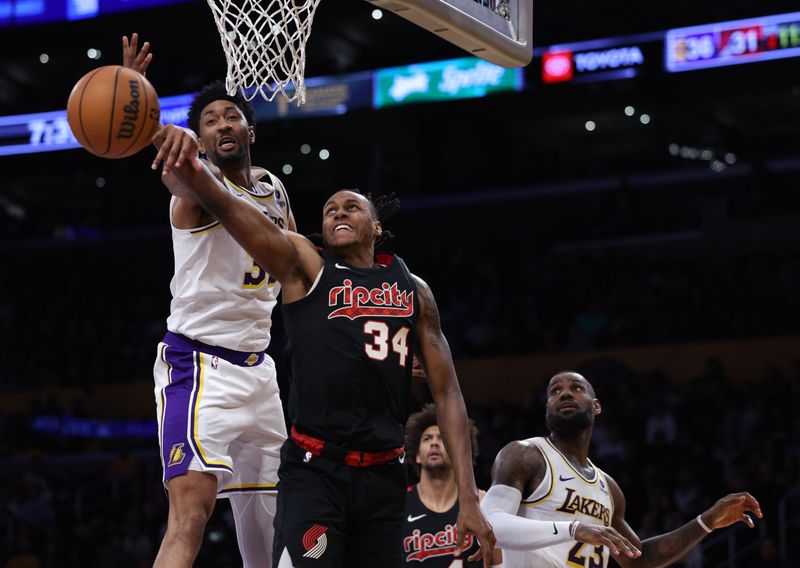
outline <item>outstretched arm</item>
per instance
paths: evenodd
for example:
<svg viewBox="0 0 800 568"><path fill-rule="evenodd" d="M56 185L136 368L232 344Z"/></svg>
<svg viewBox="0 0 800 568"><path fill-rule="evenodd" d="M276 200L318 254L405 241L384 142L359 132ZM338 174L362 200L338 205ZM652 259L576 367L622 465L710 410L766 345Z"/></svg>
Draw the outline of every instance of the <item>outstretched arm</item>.
<svg viewBox="0 0 800 568"><path fill-rule="evenodd" d="M639 558L631 559L615 555L615 560L624 568L655 568L670 565L681 558L709 534L696 519L671 532L647 539L641 542L624 518L626 504L624 496L617 483L611 478L607 476L614 503L614 516L612 520L612 526L638 546L643 551ZM740 521L753 528L753 521L745 512L751 512L761 519L762 515L758 502L747 492L725 495L699 517L709 530L726 527Z"/></svg>
<svg viewBox="0 0 800 568"><path fill-rule="evenodd" d="M582 523L576 520L555 522L528 518L516 515L522 503L523 494L528 495L544 480L547 466L540 450L531 442L519 441L508 444L497 456L492 473L493 483L481 505L496 533L498 547L509 550L529 551L566 542L581 542L598 546L606 546L616 553L621 552L631 558L640 554L633 545L613 528L599 525Z"/></svg>
<svg viewBox="0 0 800 568"><path fill-rule="evenodd" d="M461 550L467 533L474 534L480 542L481 548L470 560L483 556L484 567L489 568L495 540L491 527L480 512L479 497L472 468L472 458L468 419L448 343L441 330L438 310L431 290L422 279L415 277L419 314L416 328L419 340L420 358L426 372L437 410L438 424L442 430L449 454L452 458L458 490L460 508L457 522L458 536L457 549Z"/></svg>
<svg viewBox="0 0 800 568"><path fill-rule="evenodd" d="M311 243L300 235L281 229L258 209L247 202L232 195L204 164L198 159L198 144L193 131L168 125L161 128L152 141L160 149L153 163L154 170L163 161L162 181L177 196L189 195L197 199L201 206L222 224L228 232L253 258L258 264L290 290L286 302L300 294L301 298L322 266L322 261Z"/></svg>

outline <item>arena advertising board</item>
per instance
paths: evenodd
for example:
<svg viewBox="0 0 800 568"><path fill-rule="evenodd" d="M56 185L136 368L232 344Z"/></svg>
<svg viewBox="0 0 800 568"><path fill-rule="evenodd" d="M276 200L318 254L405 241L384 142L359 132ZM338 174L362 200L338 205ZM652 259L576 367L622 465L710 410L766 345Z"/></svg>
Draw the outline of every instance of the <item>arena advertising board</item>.
<svg viewBox="0 0 800 568"><path fill-rule="evenodd" d="M521 68L507 69L473 57L399 67L383 69L374 73L373 106L377 108L419 102L441 101L480 97L495 93L522 90L524 84Z"/></svg>
<svg viewBox="0 0 800 568"><path fill-rule="evenodd" d="M669 30L666 35L665 48L665 66L668 72L678 72L796 57L800 56L800 12Z"/></svg>

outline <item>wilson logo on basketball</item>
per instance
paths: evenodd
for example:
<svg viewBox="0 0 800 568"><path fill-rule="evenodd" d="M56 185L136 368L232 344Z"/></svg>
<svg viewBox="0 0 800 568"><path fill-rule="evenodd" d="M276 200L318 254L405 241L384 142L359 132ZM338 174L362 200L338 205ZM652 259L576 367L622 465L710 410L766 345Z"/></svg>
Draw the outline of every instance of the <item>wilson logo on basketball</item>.
<svg viewBox="0 0 800 568"><path fill-rule="evenodd" d="M407 555L406 560L407 562L412 560L423 561L431 557L453 555L455 551L456 537L456 530L453 525L447 524L442 531L434 533L422 533L419 529L415 529L410 535L404 539L404 548ZM471 535L467 535L465 541L463 549L465 551L469 550L473 544L475 538Z"/></svg>
<svg viewBox="0 0 800 568"><path fill-rule="evenodd" d="M352 320L361 317L377 316L390 317L407 317L413 314L414 292L400 291L396 282L391 284L384 282L381 287L370 289L360 286L353 288L351 279L344 279L342 286L332 287L329 293L329 306L336 309L329 314L328 319L339 317L346 317Z"/></svg>
<svg viewBox="0 0 800 568"><path fill-rule="evenodd" d="M327 527L316 524L310 527L304 535L302 540L303 546L306 551L303 555L304 558L309 558L316 559L320 558L327 548L327 537L326 535Z"/></svg>
<svg viewBox="0 0 800 568"><path fill-rule="evenodd" d="M122 108L124 113L117 139L130 139L134 133L138 119L139 111L139 101L140 95L139 82L136 80L129 80L130 102Z"/></svg>

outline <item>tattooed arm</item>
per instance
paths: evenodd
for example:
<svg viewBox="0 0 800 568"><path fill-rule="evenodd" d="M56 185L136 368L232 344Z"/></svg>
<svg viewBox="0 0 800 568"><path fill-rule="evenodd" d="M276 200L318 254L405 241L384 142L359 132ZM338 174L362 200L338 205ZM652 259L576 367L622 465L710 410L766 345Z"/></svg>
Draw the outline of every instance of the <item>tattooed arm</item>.
<svg viewBox="0 0 800 568"><path fill-rule="evenodd" d="M615 560L624 568L655 568L669 565L677 561L709 534L695 518L681 527L668 533L650 538L640 542L636 534L624 519L626 503L621 490L615 480L606 475L614 504L614 514L611 525L642 550L639 558L632 559L615 555ZM700 516L704 524L711 530L726 527L738 521L742 521L752 529L754 525L752 519L744 513L751 512L761 519L762 515L758 502L748 493L730 494L722 498Z"/></svg>
<svg viewBox="0 0 800 568"><path fill-rule="evenodd" d="M499 547L508 550L530 551L567 542L577 541L598 546L606 546L616 554L623 554L631 558L638 556L640 552L613 527L583 523L577 519L570 521L549 521L527 518L517 514L524 495L530 495L543 481L548 467L542 453L532 442L524 440L509 443L497 454L492 471L492 485L482 504L482 508L495 529Z"/></svg>
<svg viewBox="0 0 800 568"><path fill-rule="evenodd" d="M419 313L416 328L419 344L419 357L425 370L437 410L437 417L448 452L452 459L459 495L460 510L457 522L458 532L458 550L462 547L466 533L474 534L480 542L481 550L474 556L483 557L484 567L489 567L495 540L491 527L480 512L478 491L474 479L468 419L448 343L441 330L439 314L432 292L423 280L415 276Z"/></svg>

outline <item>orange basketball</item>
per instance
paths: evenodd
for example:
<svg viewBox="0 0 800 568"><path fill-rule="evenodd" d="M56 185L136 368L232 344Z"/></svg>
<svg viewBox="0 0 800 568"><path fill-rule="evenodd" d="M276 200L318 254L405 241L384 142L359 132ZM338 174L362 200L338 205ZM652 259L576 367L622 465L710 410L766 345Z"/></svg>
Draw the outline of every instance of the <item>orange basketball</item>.
<svg viewBox="0 0 800 568"><path fill-rule="evenodd" d="M83 147L94 155L105 158L121 158L133 155L148 145L159 126L160 108L157 95L151 83L143 76L132 69L116 65L109 65L90 71L79 80L70 94L67 107L68 120L74 136Z"/></svg>

